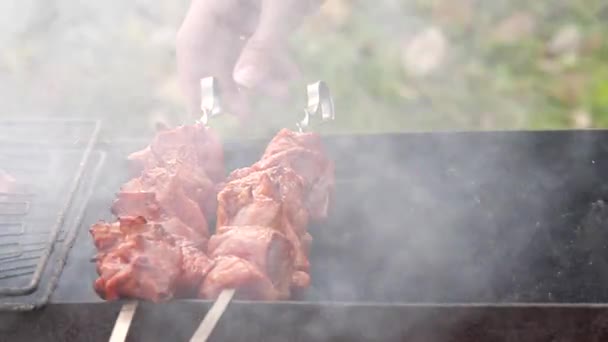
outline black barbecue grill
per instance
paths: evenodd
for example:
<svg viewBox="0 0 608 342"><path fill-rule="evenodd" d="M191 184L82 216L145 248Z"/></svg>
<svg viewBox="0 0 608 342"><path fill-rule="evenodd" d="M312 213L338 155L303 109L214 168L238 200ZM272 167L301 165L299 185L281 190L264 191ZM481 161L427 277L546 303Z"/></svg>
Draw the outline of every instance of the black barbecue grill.
<svg viewBox="0 0 608 342"><path fill-rule="evenodd" d="M314 239L311 257L313 287L300 300L276 303L235 301L230 305L210 338L215 341L603 341L608 339L608 285L608 209L604 203L608 198L608 131L590 131L418 133L327 137L325 142L337 167L336 199L328 222L310 228ZM147 139L100 145L93 153L106 153L107 159L93 192L75 242L49 304L33 312L0 313L0 341L107 341L122 302L102 302L92 289L96 273L90 258L95 251L87 230L96 220L112 218L109 209L118 186L129 178L124 157L149 143ZM187 341L211 304L207 301L181 300L163 304L140 304L127 340L134 341ZM225 144L228 168L247 165L257 160L269 139Z"/></svg>

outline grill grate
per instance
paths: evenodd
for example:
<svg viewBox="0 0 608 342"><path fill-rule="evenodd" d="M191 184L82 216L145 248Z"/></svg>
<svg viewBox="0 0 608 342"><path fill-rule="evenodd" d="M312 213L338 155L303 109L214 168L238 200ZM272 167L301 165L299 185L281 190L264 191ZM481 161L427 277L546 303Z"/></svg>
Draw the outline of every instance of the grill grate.
<svg viewBox="0 0 608 342"><path fill-rule="evenodd" d="M75 195L80 192L82 178L88 166L100 129L100 124L96 121L87 121L36 120L32 121L0 121L0 168L16 179L16 190L12 193L0 193L0 303L8 297L24 296L36 292L51 260L66 237L77 224L73 224L66 218L73 205L83 209L87 201L74 201Z"/></svg>

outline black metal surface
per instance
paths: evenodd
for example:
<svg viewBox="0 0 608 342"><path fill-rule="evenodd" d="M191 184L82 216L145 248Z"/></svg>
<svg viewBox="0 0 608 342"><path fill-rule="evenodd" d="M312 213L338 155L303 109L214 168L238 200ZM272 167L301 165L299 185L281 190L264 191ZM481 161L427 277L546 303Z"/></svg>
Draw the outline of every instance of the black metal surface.
<svg viewBox="0 0 608 342"><path fill-rule="evenodd" d="M608 269L604 252L608 239L597 219L607 215L599 201L608 198L608 131L558 131L554 132L499 132L412 134L350 137L345 136L327 137L326 143L337 166L337 185L335 203L330 219L322 226L312 226L313 243L311 257L313 285L303 300L310 301L396 303L548 302L553 303L608 302ZM88 234L81 234L53 300L57 302L75 301L82 302L99 301L91 286L96 274L89 260L95 251ZM127 178L124 156L146 144L141 142L111 147L104 178L91 201L82 231L99 218L111 218L108 208L117 189ZM258 159L266 141L226 144L228 168L246 165Z"/></svg>
<svg viewBox="0 0 608 342"><path fill-rule="evenodd" d="M63 121L53 120L49 122L41 121L0 121L0 131L3 135L0 141L0 167L17 180L17 190L13 193L0 194L0 224L3 229L0 233L0 309L28 309L45 303L54 287L67 256L67 251L63 248L79 225L86 203L86 197L92 186L92 181L105 156L103 152L92 152L100 127L98 122ZM84 177L90 177L85 182L81 182ZM39 289L40 282L45 286Z"/></svg>
<svg viewBox="0 0 608 342"><path fill-rule="evenodd" d="M553 132L498 132L411 134L326 138L326 143L337 166L337 192L330 220L323 225L310 228L314 239L311 257L313 285L300 303L232 303L212 339L220 341L328 340L343 341L381 340L440 341L557 341L606 340L608 309L596 303L608 303L607 239L604 218L608 218L604 202L608 197L608 131L557 131ZM36 313L3 316L0 321L14 341L41 339L48 335L61 340L107 340L119 308L119 303L100 303L91 286L96 274L89 260L94 250L86 229L99 218L110 218L109 207L117 187L128 178L123 156L145 145L144 141L108 147L108 164L89 206L75 246L51 302L76 304L53 304ZM198 301L181 301L162 305L144 305L132 329L132 341L187 340L210 303ZM245 165L257 160L266 141L226 144L229 168Z"/></svg>
<svg viewBox="0 0 608 342"><path fill-rule="evenodd" d="M296 304L260 304L234 303L229 306L208 341L252 342L295 341L358 341L457 342L486 341L525 342L606 341L608 337L608 311L606 307L561 306L551 307L533 306L516 306L394 305L342 305L338 303L327 305L316 303ZM0 341L79 341L108 341L115 320L120 309L120 303L53 304L37 311L18 314L0 313ZM188 341L210 305L203 303L174 302L162 305L143 304L139 306L126 341Z"/></svg>

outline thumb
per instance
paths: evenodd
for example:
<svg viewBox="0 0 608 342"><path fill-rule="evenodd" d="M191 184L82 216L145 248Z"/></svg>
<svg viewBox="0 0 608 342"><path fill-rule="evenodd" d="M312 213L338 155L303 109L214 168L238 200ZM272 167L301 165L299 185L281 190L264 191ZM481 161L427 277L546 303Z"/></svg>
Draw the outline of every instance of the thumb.
<svg viewBox="0 0 608 342"><path fill-rule="evenodd" d="M244 47L235 67L233 75L235 82L246 88L259 90L279 96L285 95L287 91L287 84L299 75L297 67L288 56L287 49L287 43L290 33L298 26L302 19L303 13L298 7L299 0L262 0L260 13L257 28Z"/></svg>

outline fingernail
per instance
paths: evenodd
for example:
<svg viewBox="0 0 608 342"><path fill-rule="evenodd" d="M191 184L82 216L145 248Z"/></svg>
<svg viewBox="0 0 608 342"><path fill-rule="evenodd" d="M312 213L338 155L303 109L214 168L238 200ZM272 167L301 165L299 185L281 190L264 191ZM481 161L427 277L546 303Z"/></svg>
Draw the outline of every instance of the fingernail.
<svg viewBox="0 0 608 342"><path fill-rule="evenodd" d="M260 76L258 72L254 68L250 66L246 66L236 70L234 74L234 79L236 83L247 88L253 88L257 86L260 80Z"/></svg>

